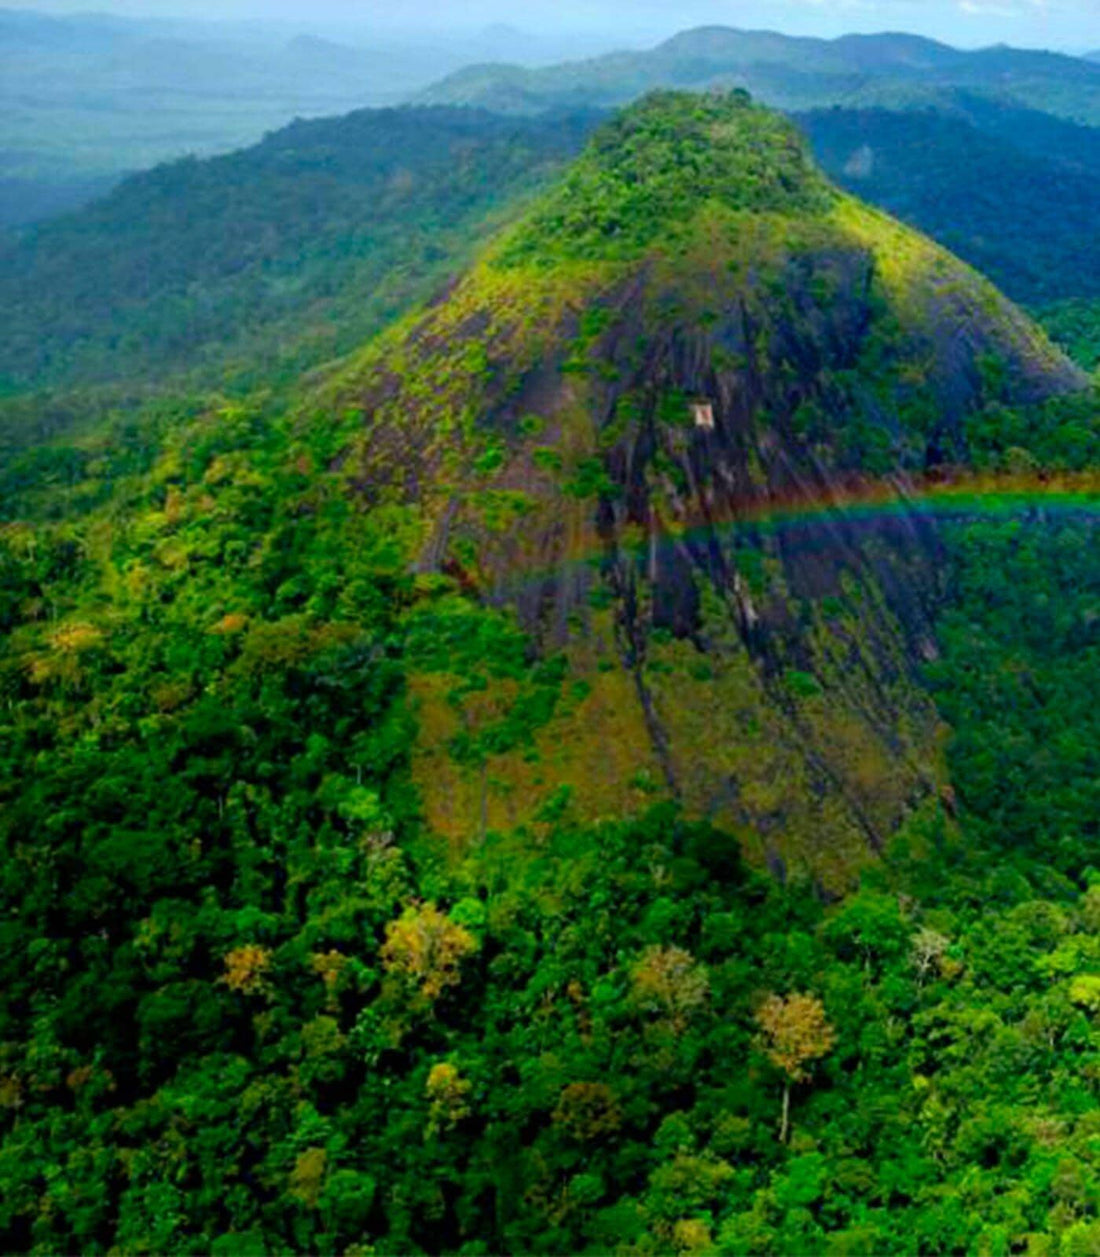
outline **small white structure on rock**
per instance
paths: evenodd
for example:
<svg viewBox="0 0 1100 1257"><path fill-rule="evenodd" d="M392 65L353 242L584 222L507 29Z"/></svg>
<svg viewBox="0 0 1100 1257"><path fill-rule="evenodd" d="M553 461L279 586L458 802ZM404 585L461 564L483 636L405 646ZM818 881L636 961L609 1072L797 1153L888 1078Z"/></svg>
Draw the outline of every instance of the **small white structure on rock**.
<svg viewBox="0 0 1100 1257"><path fill-rule="evenodd" d="M695 426L700 429L713 430L715 426L712 402L707 401L697 401L691 403L691 411Z"/></svg>

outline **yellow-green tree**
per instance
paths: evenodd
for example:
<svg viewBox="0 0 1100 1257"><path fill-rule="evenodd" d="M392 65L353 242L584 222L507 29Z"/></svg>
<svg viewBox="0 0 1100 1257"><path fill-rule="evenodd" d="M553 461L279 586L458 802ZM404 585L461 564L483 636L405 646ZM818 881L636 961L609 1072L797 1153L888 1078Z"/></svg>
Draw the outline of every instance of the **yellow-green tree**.
<svg viewBox="0 0 1100 1257"><path fill-rule="evenodd" d="M258 945L251 944L238 947L227 953L224 958L225 971L221 979L231 990L247 994L263 993L267 990L272 959L270 950Z"/></svg>
<svg viewBox="0 0 1100 1257"><path fill-rule="evenodd" d="M827 1017L822 1002L813 995L794 993L786 997L770 994L756 1013L755 1019L761 1031L761 1046L768 1058L783 1074L784 1084L780 1130L780 1142L787 1143L790 1126L790 1092L793 1083L808 1081L811 1076L813 1062L828 1054L836 1040L835 1032Z"/></svg>
<svg viewBox="0 0 1100 1257"><path fill-rule="evenodd" d="M409 906L399 919L387 925L386 940L381 951L382 962L388 972L402 976L414 983L426 1000L435 1001L446 988L459 984L461 960L477 949L477 941L472 934L431 903Z"/></svg>
<svg viewBox="0 0 1100 1257"><path fill-rule="evenodd" d="M706 970L688 951L678 947L651 946L638 958L631 971L632 995L637 1007L646 1011L659 1013L677 1033L682 1033L691 1015L704 1004L709 994L710 986Z"/></svg>
<svg viewBox="0 0 1100 1257"><path fill-rule="evenodd" d="M469 1101L472 1084L462 1077L457 1067L452 1062L439 1062L432 1066L427 1080L426 1091L430 1106L427 1134L431 1136L455 1126L471 1112Z"/></svg>

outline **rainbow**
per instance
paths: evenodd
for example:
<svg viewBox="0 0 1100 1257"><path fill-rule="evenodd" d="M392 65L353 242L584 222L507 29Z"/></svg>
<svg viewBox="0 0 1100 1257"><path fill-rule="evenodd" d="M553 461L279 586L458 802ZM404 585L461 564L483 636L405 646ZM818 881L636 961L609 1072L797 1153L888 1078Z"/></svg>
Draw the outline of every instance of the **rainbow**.
<svg viewBox="0 0 1100 1257"><path fill-rule="evenodd" d="M1077 472L976 472L956 468L939 470L921 477L903 476L870 479L864 475L831 481L826 491L814 492L804 486L787 494L774 493L736 500L721 508L705 503L655 510L648 521L632 521L613 534L617 550L640 557L671 546L701 544L717 534L743 534L748 546L769 535L799 533L809 543L824 524L877 525L891 521L919 525L922 521L964 522L981 519L1030 519L1036 523L1062 518L1100 516L1100 469ZM608 557L609 535L575 537L567 552L557 554L551 563L505 562L505 570L528 579L537 574L547 576L564 566L598 564Z"/></svg>
<svg viewBox="0 0 1100 1257"><path fill-rule="evenodd" d="M819 494L800 492L767 496L731 513L730 519L713 522L746 524L763 530L815 523L827 518L872 520L892 515L903 516L917 513L936 517L961 520L973 517L1012 517L1038 512L1067 515L1100 513L1100 468L1079 472L978 473L960 469L942 470L917 478L890 477L877 480L857 477L831 484L827 492Z"/></svg>
<svg viewBox="0 0 1100 1257"><path fill-rule="evenodd" d="M1100 469L1079 472L977 473L959 470L942 471L919 478L897 477L870 480L864 475L832 482L827 491L816 493L799 490L788 493L772 493L741 501L718 517L710 515L665 522L662 530L675 534L711 524L742 524L765 530L832 518L857 519L916 513L951 518L1013 516L1038 510L1063 514L1084 514L1100 512Z"/></svg>

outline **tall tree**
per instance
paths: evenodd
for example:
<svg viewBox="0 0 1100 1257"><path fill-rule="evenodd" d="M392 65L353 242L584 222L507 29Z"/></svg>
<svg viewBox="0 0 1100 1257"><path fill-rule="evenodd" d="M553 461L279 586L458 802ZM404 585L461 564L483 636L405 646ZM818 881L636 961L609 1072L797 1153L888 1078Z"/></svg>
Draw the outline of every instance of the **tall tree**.
<svg viewBox="0 0 1100 1257"><path fill-rule="evenodd" d="M768 1058L783 1074L784 1082L780 1131L780 1143L787 1143L790 1127L790 1096L792 1083L808 1081L812 1074L811 1063L827 1055L835 1043L836 1035L820 1000L811 995L795 993L785 997L771 994L756 1013L756 1021L762 1032L762 1047Z"/></svg>

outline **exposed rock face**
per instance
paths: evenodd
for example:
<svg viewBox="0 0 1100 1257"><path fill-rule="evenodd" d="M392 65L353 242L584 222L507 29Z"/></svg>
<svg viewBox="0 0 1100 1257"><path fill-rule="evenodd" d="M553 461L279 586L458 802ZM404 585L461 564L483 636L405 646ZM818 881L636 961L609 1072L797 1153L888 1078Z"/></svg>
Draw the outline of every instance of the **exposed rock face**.
<svg viewBox="0 0 1100 1257"><path fill-rule="evenodd" d="M636 811L664 793L734 829L757 859L811 869L824 884L840 884L881 845L906 810L937 789L939 728L916 674L936 649L931 619L940 593L938 531L917 505L853 517L829 506L887 491L904 503L913 476L940 462L965 460L965 420L982 401L991 362L1014 400L1034 400L1078 385L1079 377L1021 314L971 271L922 238L831 190L809 166L787 203L732 204L721 194L683 201L679 221L619 248L544 259L529 238L551 222L586 222L583 203L599 180L583 167L564 206L543 207L438 304L379 345L331 388L334 400L362 407L364 431L344 457L351 483L371 502L413 513L418 523L410 558L422 573L446 575L465 597L519 619L539 660L565 659L557 694L523 740L481 737L478 755L455 755L527 701L514 676L463 694L438 670L416 684L423 734L418 776L430 825L462 842L491 829L538 824L549 803L589 816ZM689 106L709 145L749 145L775 141L775 120L737 99ZM642 140L656 108L684 112L678 97L638 107ZM600 211L618 222L614 180L600 188ZM662 179L659 152L646 177Z"/></svg>

